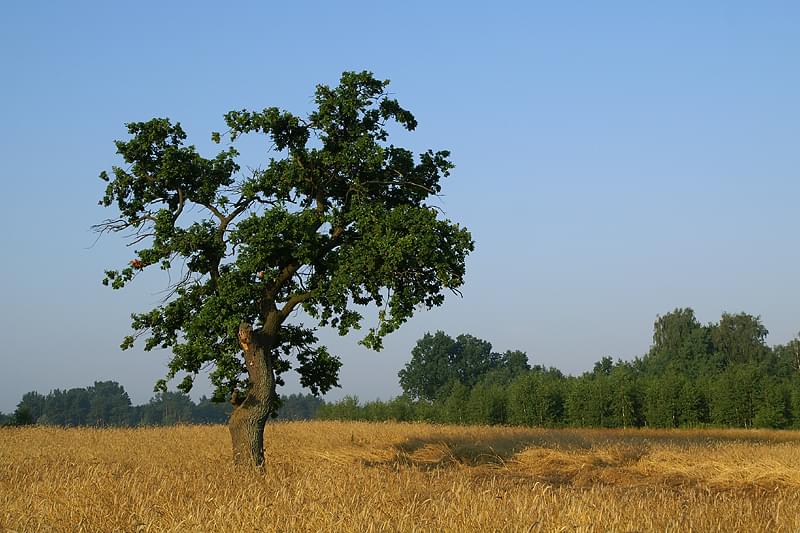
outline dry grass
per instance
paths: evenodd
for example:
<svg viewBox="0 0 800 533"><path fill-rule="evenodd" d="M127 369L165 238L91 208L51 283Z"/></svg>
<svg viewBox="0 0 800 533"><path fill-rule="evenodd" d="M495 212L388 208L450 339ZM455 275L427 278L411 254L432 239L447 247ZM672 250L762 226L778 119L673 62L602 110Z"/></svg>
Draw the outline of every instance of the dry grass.
<svg viewBox="0 0 800 533"><path fill-rule="evenodd" d="M267 429L268 473L237 470L230 465L228 431L221 426L138 429L75 429L33 428L0 430L0 530L33 531L675 531L800 531L800 433L759 431L550 430L507 428L471 428L409 424L311 422L271 424Z"/></svg>

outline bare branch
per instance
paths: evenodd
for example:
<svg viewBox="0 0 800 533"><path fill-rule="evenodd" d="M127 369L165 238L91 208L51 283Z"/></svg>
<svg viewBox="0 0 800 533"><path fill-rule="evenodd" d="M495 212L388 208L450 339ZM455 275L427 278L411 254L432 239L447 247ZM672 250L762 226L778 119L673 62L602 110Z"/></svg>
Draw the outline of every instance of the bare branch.
<svg viewBox="0 0 800 533"><path fill-rule="evenodd" d="M432 189L423 185L414 182L402 180L400 181L389 181L372 180L363 182L361 182L365 185L371 184L392 185L398 185L402 186L407 185L413 186L422 189L430 194L438 197L439 195ZM396 171L398 175L402 177L402 174Z"/></svg>
<svg viewBox="0 0 800 533"><path fill-rule="evenodd" d="M149 237L153 237L157 234L153 233L144 233L142 234L136 234L135 238L126 244L127 248L135 245Z"/></svg>

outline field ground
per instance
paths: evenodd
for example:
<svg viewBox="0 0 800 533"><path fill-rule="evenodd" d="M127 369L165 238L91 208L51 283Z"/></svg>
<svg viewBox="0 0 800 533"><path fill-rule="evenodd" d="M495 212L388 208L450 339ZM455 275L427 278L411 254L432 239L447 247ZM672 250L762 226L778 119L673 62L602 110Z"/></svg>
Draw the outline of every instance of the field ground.
<svg viewBox="0 0 800 533"><path fill-rule="evenodd" d="M445 426L387 423L295 422L267 426L267 473L235 469L230 463L229 436L224 426L185 426L172 428L110 429L0 428L0 531L553 531L800 531L800 433L739 430L558 430Z"/></svg>

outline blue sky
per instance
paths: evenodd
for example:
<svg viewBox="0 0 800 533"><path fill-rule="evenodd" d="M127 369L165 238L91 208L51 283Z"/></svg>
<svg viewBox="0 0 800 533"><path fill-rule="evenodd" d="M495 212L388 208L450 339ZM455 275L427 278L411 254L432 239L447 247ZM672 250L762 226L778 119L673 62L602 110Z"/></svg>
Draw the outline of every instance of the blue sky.
<svg viewBox="0 0 800 533"><path fill-rule="evenodd" d="M315 83L335 84L342 70L369 70L392 81L391 92L419 119L419 130L396 141L414 149L451 149L457 168L445 184L441 204L448 217L471 228L478 249L469 259L464 298L450 298L442 308L421 314L388 340L382 353L367 352L352 338L321 335L343 359L342 388L333 393L385 398L398 394L397 374L424 331L468 332L491 341L496 350L523 349L533 362L580 373L604 355L629 359L648 351L655 315L691 305L702 322L716 321L723 311L759 314L770 331L770 344L784 343L800 331L800 208L800 5L795 2L606 2L382 3L378 2L210 3L5 3L0 23L1 194L0 273L0 410L9 412L25 391L89 385L95 379L117 379L138 403L146 402L168 359L165 353L121 352L117 346L129 328L128 314L157 305L166 280L154 275L119 293L100 286L103 269L125 263L132 253L114 236L94 243L89 227L110 214L96 205L104 187L96 175L117 162L112 141L125 136L124 123L164 115L181 122L202 151L227 110L279 106L298 113L310 110ZM202 378L197 393L209 391Z"/></svg>

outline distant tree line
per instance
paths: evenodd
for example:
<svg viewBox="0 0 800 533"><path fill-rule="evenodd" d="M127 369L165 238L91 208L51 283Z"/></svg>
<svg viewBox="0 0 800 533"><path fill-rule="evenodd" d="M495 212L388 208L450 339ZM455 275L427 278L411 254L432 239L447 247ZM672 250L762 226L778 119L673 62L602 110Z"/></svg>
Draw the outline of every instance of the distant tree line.
<svg viewBox="0 0 800 533"><path fill-rule="evenodd" d="M110 427L155 426L196 423L205 424L220 424L226 422L232 409L230 403L217 403L204 396L196 403L186 393L169 391L156 393L147 404L134 406L125 390L119 383L112 381L100 381L89 387L64 390L56 389L47 394L32 392L24 394L15 411L9 415L0 414L0 425L28 425L33 424L63 426L89 426ZM281 407L276 417L282 419L311 419L323 401L311 395L292 394L281 398Z"/></svg>
<svg viewBox="0 0 800 533"><path fill-rule="evenodd" d="M559 369L530 364L524 351L493 352L491 343L467 334L452 338L441 331L421 337L413 349L409 363L398 373L403 394L388 401L361 402L353 395L329 404L316 396L295 394L281 397L278 419L320 419L422 421L463 424L501 424L552 427L729 427L800 428L800 337L774 347L766 346L767 331L759 318L745 313L723 315L717 323L699 324L692 309L684 308L656 318L652 346L647 353L628 362L604 357L589 371L577 376L564 375ZM197 404L181 392L159 392L146 405L132 406L124 387L110 380L86 388L26 393L12 415L0 415L0 424L42 424L66 426L145 426L184 423L224 423L232 410L229 403L216 403L203 396Z"/></svg>
<svg viewBox="0 0 800 533"><path fill-rule="evenodd" d="M502 354L493 352L489 342L464 334L454 339L442 332L427 334L417 342L410 361L398 375L404 394L391 400L360 403L356 397L348 396L336 403L322 405L317 416L323 419L412 420L465 424L507 424L552 427L731 427L800 428L800 338L771 348L764 343L768 332L759 318L745 313L723 314L719 322L701 325L688 307L657 318L654 328L653 343L648 353L629 362L605 357L580 376L569 376L554 368L529 366L525 353L511 350Z"/></svg>

